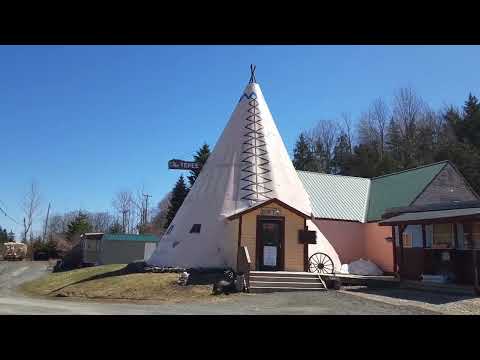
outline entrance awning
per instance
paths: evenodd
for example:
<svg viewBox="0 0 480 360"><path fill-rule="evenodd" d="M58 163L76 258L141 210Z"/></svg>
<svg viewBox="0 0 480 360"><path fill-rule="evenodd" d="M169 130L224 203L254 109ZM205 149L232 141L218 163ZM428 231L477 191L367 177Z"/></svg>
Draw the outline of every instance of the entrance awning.
<svg viewBox="0 0 480 360"><path fill-rule="evenodd" d="M432 211L416 212L407 212L379 222L379 225L384 226L388 226L406 224L438 223L468 221L480 221L480 208L470 208L456 209Z"/></svg>

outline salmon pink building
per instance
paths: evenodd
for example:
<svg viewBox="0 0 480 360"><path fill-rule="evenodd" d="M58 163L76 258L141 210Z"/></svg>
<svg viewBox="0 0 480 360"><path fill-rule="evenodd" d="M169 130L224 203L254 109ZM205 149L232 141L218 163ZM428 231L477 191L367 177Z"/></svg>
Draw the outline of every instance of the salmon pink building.
<svg viewBox="0 0 480 360"><path fill-rule="evenodd" d="M360 258L367 259L375 263L386 273L397 272L396 248L391 227L379 225L383 214L392 208L472 201L479 200L478 196L458 170L448 160L370 179L302 171L297 172L312 202L314 222L335 249L342 263L349 263ZM412 225L405 229L405 236L413 237L417 233L421 233L421 227ZM434 229L427 227L427 232Z"/></svg>

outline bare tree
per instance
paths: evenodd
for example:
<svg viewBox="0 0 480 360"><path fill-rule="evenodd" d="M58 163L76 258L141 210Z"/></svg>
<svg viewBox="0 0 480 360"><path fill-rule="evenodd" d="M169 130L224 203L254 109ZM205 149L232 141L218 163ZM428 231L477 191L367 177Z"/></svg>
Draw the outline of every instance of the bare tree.
<svg viewBox="0 0 480 360"><path fill-rule="evenodd" d="M29 190L24 199L23 206L24 215L23 222L24 224L23 241L27 243L27 238L28 234L31 240L33 237L33 231L32 226L35 219L38 214L38 212L40 205L40 198L37 184L32 180Z"/></svg>
<svg viewBox="0 0 480 360"><path fill-rule="evenodd" d="M362 113L360 118L358 130L361 143L371 145L377 150L380 160L382 160L384 155L385 150L387 126L390 116L388 107L384 100L378 97L370 106L367 112Z"/></svg>
<svg viewBox="0 0 480 360"><path fill-rule="evenodd" d="M95 213L89 213L88 215L89 221L92 226L93 231L98 232L108 232L109 228L110 228L114 221L114 219L112 215L106 212L99 212Z"/></svg>
<svg viewBox="0 0 480 360"><path fill-rule="evenodd" d="M122 223L123 232L130 232L132 228L131 224L133 223L132 218L135 214L134 213L134 209L133 196L131 191L125 191L125 190L117 193L112 201L112 205L119 214L120 218L122 219L121 223Z"/></svg>
<svg viewBox="0 0 480 360"><path fill-rule="evenodd" d="M370 112L371 114L373 123L375 127L378 138L378 145L379 157L381 161L384 155L386 138L386 129L390 115L389 114L389 110L387 104L380 97L372 103Z"/></svg>
<svg viewBox="0 0 480 360"><path fill-rule="evenodd" d="M412 88L401 88L396 93L393 100L392 119L396 126L402 140L399 147L400 149L400 157L404 167L412 166L418 163L415 154L412 150L417 148L418 132L418 128L428 109L425 102L416 93Z"/></svg>
<svg viewBox="0 0 480 360"><path fill-rule="evenodd" d="M338 124L331 120L322 120L308 133L308 137L310 138L313 145L313 151L317 164L318 170L323 172L330 173L332 169L332 162L334 149L339 131Z"/></svg>
<svg viewBox="0 0 480 360"><path fill-rule="evenodd" d="M409 140L414 139L417 122L424 116L426 108L426 104L416 93L412 88L401 88L396 92L393 103L393 115L394 121L398 122L400 131L402 136Z"/></svg>
<svg viewBox="0 0 480 360"><path fill-rule="evenodd" d="M341 125L339 126L340 130L347 138L348 144L349 142L350 151L351 153L353 144L354 141L352 133L352 119L350 114L346 113L342 113L340 117L341 119Z"/></svg>
<svg viewBox="0 0 480 360"><path fill-rule="evenodd" d="M156 210L152 211L153 217L152 215L152 220L149 227L150 232L158 235L162 235L165 230L164 225L166 222L166 216L170 204L171 192L168 192L158 204Z"/></svg>

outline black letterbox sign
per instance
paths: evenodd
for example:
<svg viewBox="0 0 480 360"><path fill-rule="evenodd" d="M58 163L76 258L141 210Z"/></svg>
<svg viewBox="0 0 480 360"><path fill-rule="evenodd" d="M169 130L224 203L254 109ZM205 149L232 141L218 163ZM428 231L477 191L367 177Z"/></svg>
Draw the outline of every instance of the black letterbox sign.
<svg viewBox="0 0 480 360"><path fill-rule="evenodd" d="M316 244L316 233L315 231L307 230L299 230L299 243L306 244Z"/></svg>
<svg viewBox="0 0 480 360"><path fill-rule="evenodd" d="M175 159L173 159L168 162L168 168L171 169L189 170L198 169L200 168L200 163L199 163L192 161L186 161Z"/></svg>

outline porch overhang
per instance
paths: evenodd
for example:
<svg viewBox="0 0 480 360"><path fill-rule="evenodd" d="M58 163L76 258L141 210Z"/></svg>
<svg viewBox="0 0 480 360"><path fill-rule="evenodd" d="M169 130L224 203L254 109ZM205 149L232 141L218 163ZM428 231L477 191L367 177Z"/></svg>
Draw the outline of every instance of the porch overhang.
<svg viewBox="0 0 480 360"><path fill-rule="evenodd" d="M418 212L406 212L396 216L380 221L378 225L383 226L408 225L421 224L446 223L455 222L471 222L480 221L480 208L476 207L474 208L453 209L447 210L442 210Z"/></svg>

